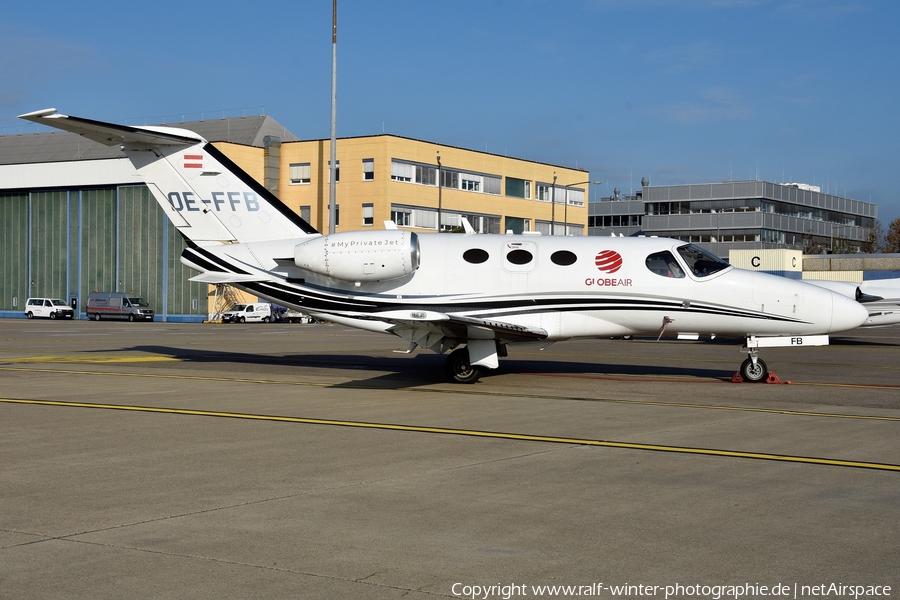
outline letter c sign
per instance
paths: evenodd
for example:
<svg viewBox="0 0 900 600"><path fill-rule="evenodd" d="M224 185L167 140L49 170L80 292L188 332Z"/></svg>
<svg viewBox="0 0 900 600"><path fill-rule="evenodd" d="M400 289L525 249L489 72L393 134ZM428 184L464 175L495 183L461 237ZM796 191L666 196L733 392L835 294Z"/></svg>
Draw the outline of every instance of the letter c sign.
<svg viewBox="0 0 900 600"><path fill-rule="evenodd" d="M754 268L758 268L760 266L761 262L761 258L757 256L753 256L751 260L751 264Z"/></svg>

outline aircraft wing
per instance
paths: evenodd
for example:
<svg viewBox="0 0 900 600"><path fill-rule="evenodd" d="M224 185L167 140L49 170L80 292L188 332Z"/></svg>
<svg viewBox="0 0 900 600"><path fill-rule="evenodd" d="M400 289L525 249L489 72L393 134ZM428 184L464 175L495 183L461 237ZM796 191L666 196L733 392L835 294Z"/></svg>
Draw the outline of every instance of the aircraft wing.
<svg viewBox="0 0 900 600"><path fill-rule="evenodd" d="M158 131L152 127L132 127L102 122L59 114L56 109L51 108L20 115L19 118L46 125L81 135L92 140L108 146L112 146L128 142L152 145L192 145L205 140L183 129L184 136L162 131Z"/></svg>
<svg viewBox="0 0 900 600"><path fill-rule="evenodd" d="M504 342L538 341L548 338L548 333L543 329L498 321L459 316L435 311L399 310L360 315L361 318L384 321L393 324L389 331L419 345L429 347L442 338L449 338L464 341L474 336L483 339L489 337Z"/></svg>
<svg viewBox="0 0 900 600"><path fill-rule="evenodd" d="M271 281L270 277L248 274L239 274L227 272L222 272L208 271L192 277L188 281L212 284L212 285L221 284L257 282Z"/></svg>

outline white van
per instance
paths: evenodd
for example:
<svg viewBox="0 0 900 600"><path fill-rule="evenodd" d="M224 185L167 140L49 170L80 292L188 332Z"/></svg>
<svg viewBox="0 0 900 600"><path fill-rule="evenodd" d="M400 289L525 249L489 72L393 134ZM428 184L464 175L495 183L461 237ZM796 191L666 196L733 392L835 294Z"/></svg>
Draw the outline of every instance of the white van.
<svg viewBox="0 0 900 600"><path fill-rule="evenodd" d="M227 323L262 322L266 323L270 322L272 315L271 305L268 303L249 303L235 305L222 314L222 322Z"/></svg>
<svg viewBox="0 0 900 600"><path fill-rule="evenodd" d="M30 319L37 317L41 317L53 319L73 319L74 315L73 309L62 299L46 298L28 298L26 302L25 311L25 315Z"/></svg>
<svg viewBox="0 0 900 600"><path fill-rule="evenodd" d="M86 310L87 318L99 321L103 319L126 319L130 321L141 320L153 321L155 311L138 295L133 293L113 292L90 292Z"/></svg>

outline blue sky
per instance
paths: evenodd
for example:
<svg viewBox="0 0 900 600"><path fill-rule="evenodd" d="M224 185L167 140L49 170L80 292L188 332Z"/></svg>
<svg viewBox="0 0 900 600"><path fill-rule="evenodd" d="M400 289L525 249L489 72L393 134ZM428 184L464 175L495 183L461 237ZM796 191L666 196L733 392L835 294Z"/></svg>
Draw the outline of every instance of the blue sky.
<svg viewBox="0 0 900 600"><path fill-rule="evenodd" d="M816 183L831 192L877 203L882 224L900 217L900 184L893 176L900 164L900 42L900 4L893 0L635 0L530 1L493 0L445 2L340 0L338 42L338 136L389 133L589 170L603 185L590 190L593 196L636 189L644 175L657 185L751 179ZM331 1L292 2L89 2L82 5L48 0L39 5L15 1L0 13L0 132L8 134L37 130L15 115L52 106L64 113L130 124L267 113L301 138L327 138L330 124Z"/></svg>

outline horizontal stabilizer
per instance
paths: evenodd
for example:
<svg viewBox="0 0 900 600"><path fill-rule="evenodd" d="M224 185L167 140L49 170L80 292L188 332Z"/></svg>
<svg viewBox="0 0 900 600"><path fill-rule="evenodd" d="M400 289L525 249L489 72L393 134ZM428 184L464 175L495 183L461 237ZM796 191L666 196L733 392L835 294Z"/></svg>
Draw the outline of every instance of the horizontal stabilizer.
<svg viewBox="0 0 900 600"><path fill-rule="evenodd" d="M206 140L196 134L186 130L178 129L178 134L172 133L173 128L166 128L162 131L154 127L132 127L102 122L59 114L56 110L51 108L20 115L19 118L78 134L97 142L110 146L126 143L139 143L157 146L176 145L192 145Z"/></svg>

